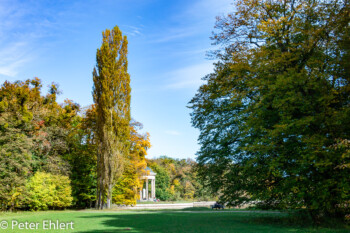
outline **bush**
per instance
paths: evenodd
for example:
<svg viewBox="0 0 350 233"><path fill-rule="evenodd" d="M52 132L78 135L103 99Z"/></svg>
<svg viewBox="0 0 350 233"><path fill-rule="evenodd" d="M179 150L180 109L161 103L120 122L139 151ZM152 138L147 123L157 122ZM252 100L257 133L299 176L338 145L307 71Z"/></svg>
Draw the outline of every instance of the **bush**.
<svg viewBox="0 0 350 233"><path fill-rule="evenodd" d="M72 204L73 199L71 195L72 192L69 179L67 176L59 175L55 175L48 173L41 172L37 172L29 181L27 185L27 191L28 193L26 203L29 208L33 210L61 209L68 207Z"/></svg>

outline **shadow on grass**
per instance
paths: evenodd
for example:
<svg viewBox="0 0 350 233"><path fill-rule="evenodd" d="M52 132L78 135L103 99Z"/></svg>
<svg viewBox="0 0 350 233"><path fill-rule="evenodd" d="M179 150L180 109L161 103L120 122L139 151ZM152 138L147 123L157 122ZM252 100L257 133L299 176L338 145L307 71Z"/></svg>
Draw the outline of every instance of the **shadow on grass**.
<svg viewBox="0 0 350 233"><path fill-rule="evenodd" d="M120 211L131 212L129 211L136 212L155 212L175 212L192 211L215 211L208 207L186 207L188 208L174 209L137 209L119 210L114 210L116 211ZM220 211L222 211L221 209Z"/></svg>
<svg viewBox="0 0 350 233"><path fill-rule="evenodd" d="M276 215L252 213L222 213L218 214L214 213L190 213L164 212L126 213L103 213L80 217L99 221L103 226L105 230L97 229L93 229L86 231L77 231L83 233L136 232L140 233L147 232L159 233L162 232L170 233L185 232L191 233L198 232L253 232L304 232L349 232L349 229L341 228L315 228L310 224L301 226L297 224L291 224L287 219L291 217L286 214Z"/></svg>
<svg viewBox="0 0 350 233"><path fill-rule="evenodd" d="M187 208L174 210L177 211L211 211L211 208L207 207L187 207Z"/></svg>
<svg viewBox="0 0 350 233"><path fill-rule="evenodd" d="M260 224L278 224L286 226L293 226L318 228L330 228L335 230L338 229L338 230L343 229L348 229L347 232L350 232L350 226L340 219L332 218L327 218L323 219L321 223L317 224L313 223L311 216L305 211L290 211L285 213L287 214L283 216L270 215L270 216L255 217L255 218L251 220L255 223Z"/></svg>

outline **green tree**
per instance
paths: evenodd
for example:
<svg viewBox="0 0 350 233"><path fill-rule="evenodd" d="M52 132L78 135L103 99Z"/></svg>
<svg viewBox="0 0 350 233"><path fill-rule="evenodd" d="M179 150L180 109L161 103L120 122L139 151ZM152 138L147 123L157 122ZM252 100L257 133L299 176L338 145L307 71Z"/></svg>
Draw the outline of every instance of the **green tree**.
<svg viewBox="0 0 350 233"><path fill-rule="evenodd" d="M300 0L267 1L239 0L235 6L236 11L218 19L213 39L224 48L215 53L219 60L215 65L215 72L205 77L206 82L191 101L193 126L200 130L199 140L202 147L198 153L199 174L208 181L213 191L222 193L221 200L233 206L259 199L262 204L279 208L307 208L315 220L321 216L330 215L334 216L343 215L347 207L346 202L350 199L349 169L339 169L345 164L349 164L349 159L336 144L350 138L349 76L349 2L321 0L314 1Z"/></svg>
<svg viewBox="0 0 350 233"><path fill-rule="evenodd" d="M205 190L203 186L200 182L200 177L197 176L197 172L195 170L197 163L190 159L174 159L166 156L162 156L156 159L147 160L147 164L157 173L156 178L156 197L163 201L168 200L178 200L183 199L187 200L192 199L203 199L207 200L213 198L208 191Z"/></svg>
<svg viewBox="0 0 350 233"><path fill-rule="evenodd" d="M26 179L30 174L32 162L32 153L30 152L32 141L24 134L20 130L11 128L6 128L0 135L0 202L2 211L8 209L13 210L16 208L21 207L23 200L23 192L25 191L25 187Z"/></svg>
<svg viewBox="0 0 350 233"><path fill-rule="evenodd" d="M101 47L97 50L96 57L97 64L93 71L93 79L94 83L93 92L93 98L96 105L96 130L98 150L97 163L98 190L97 195L97 208L103 208L104 198L104 194L107 193L107 208L110 208L112 196L112 191L116 181L122 174L123 170L123 162L129 151L128 141L130 132L129 126L130 120L130 77L127 71L128 64L127 59L127 46L128 42L126 36L122 36L122 33L116 25L112 30L106 30L102 33L103 39Z"/></svg>
<svg viewBox="0 0 350 233"><path fill-rule="evenodd" d="M97 150L95 133L96 119L96 109L94 104L85 109L82 115L79 119L69 135L69 153L63 157L69 162L71 170L70 174L73 200L73 205L77 208L91 208L96 200L96 189L97 177L96 173L97 161Z"/></svg>
<svg viewBox="0 0 350 233"><path fill-rule="evenodd" d="M157 173L156 178L156 197L163 201L169 200L170 199L172 195L169 189L170 189L170 178L168 173L165 168L162 167L156 164L150 164L150 166L155 173Z"/></svg>

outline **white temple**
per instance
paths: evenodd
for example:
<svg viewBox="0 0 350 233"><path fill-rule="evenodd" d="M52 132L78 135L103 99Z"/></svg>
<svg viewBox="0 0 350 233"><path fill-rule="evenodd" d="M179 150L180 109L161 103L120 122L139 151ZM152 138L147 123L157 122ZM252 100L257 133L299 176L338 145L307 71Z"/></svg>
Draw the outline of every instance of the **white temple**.
<svg viewBox="0 0 350 233"><path fill-rule="evenodd" d="M145 180L145 189L144 187L141 191L140 189L140 201L144 201L153 200L156 198L155 193L155 179L156 173L150 168L148 167L145 169L146 173L145 175L140 178L144 180ZM151 193L149 193L149 181L151 181Z"/></svg>

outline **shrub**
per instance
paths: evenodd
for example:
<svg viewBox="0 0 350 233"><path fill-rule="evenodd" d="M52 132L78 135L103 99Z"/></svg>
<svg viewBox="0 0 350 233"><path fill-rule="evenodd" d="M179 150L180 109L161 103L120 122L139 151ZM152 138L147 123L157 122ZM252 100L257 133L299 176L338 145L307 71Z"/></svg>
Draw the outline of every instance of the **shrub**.
<svg viewBox="0 0 350 233"><path fill-rule="evenodd" d="M33 210L61 209L68 207L71 205L73 199L71 195L72 192L69 179L67 176L59 175L55 175L48 173L41 172L37 172L29 181L27 185L27 191L28 193L26 202L29 208Z"/></svg>

